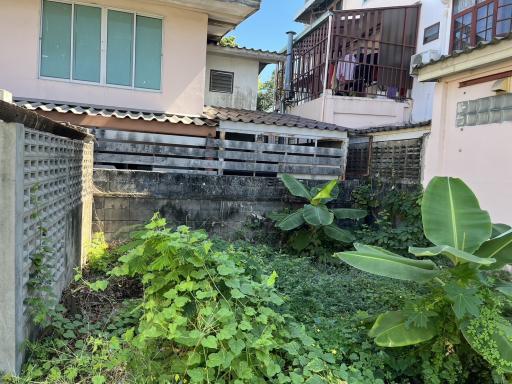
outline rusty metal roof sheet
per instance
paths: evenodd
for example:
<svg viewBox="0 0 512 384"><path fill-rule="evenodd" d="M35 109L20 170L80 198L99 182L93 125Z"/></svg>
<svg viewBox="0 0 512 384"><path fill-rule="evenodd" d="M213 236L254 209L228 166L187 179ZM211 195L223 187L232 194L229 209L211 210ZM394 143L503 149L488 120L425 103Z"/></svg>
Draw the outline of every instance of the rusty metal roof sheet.
<svg viewBox="0 0 512 384"><path fill-rule="evenodd" d="M397 131L410 129L421 128L426 128L431 126L431 120L415 123L409 123L398 125L392 125L378 126L366 128L358 129L352 129L350 132L352 136L365 135L375 133L384 132Z"/></svg>
<svg viewBox="0 0 512 384"><path fill-rule="evenodd" d="M302 128L315 129L346 132L350 129L334 124L326 123L289 114L274 113L250 110L229 108L225 107L217 107L207 106L204 110L204 114L213 119L217 119L223 121L227 121L248 123L261 124Z"/></svg>
<svg viewBox="0 0 512 384"><path fill-rule="evenodd" d="M179 123L188 125L205 126L216 126L217 122L205 115L197 116L192 116L173 114L159 113L118 109L106 107L88 106L70 105L59 103L23 100L16 100L15 104L30 110L39 110L48 112L55 111L62 113L71 113L81 115L85 114L91 116L113 117L120 118L128 118L134 120L156 121L160 122Z"/></svg>

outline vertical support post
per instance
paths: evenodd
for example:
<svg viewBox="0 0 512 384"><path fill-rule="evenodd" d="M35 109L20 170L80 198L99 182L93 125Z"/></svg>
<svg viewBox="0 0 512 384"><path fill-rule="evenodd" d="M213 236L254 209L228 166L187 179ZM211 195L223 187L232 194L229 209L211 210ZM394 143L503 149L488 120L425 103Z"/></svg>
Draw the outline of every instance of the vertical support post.
<svg viewBox="0 0 512 384"><path fill-rule="evenodd" d="M5 123L0 120L0 212L1 216L0 225L0 338L0 371L16 374L20 372L23 357L22 344L24 340L24 328L22 290L23 260L23 177L24 129L22 125L14 123Z"/></svg>
<svg viewBox="0 0 512 384"><path fill-rule="evenodd" d="M348 144L349 142L348 137L346 140L342 140L341 143L342 155L341 160L340 173L340 181L344 181L346 178L346 168L347 164L348 148Z"/></svg>
<svg viewBox="0 0 512 384"><path fill-rule="evenodd" d="M333 15L332 12L329 16L328 27L328 32L325 61L324 76L323 92L322 97L321 116L320 121L325 121L325 106L327 94L328 81L329 67L331 52L331 45L332 31Z"/></svg>
<svg viewBox="0 0 512 384"><path fill-rule="evenodd" d="M226 131L220 131L219 135L219 139L218 160L219 162L218 175L223 175L224 161L224 143L226 135Z"/></svg>
<svg viewBox="0 0 512 384"><path fill-rule="evenodd" d="M286 101L292 97L292 82L294 70L293 65L294 67L293 56L293 51L294 35L297 34L293 31L287 31L288 38L287 49L287 55L286 62L284 70L285 70L285 91L283 96L282 105L282 113L286 113Z"/></svg>

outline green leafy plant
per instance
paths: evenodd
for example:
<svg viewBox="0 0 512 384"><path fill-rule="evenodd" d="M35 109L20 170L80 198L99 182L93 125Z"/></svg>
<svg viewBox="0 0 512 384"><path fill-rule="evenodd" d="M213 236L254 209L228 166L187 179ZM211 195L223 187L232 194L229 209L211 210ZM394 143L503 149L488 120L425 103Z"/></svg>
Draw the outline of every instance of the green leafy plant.
<svg viewBox="0 0 512 384"><path fill-rule="evenodd" d="M444 340L447 355L451 353L463 354L466 347L481 355L499 376L512 373L512 325L503 315L503 307L512 291L512 285L495 278L485 272L499 269L512 261L512 230L508 226L492 224L488 213L480 208L477 198L464 182L457 178L438 177L433 179L425 190L421 206L422 218L425 235L435 246L427 248L409 247L410 253L420 258L445 256L451 265L445 268L432 260L406 258L379 247L355 244L356 251L336 253L335 257L358 269L377 275L424 284L429 293L406 305L402 310L386 312L378 316L369 333L377 345L385 347L400 347Z"/></svg>
<svg viewBox="0 0 512 384"><path fill-rule="evenodd" d="M126 332L125 339L144 354L151 355L154 364L158 365L159 379L171 381L175 378L183 378L192 383L262 383L267 382L292 383L322 383L331 373L327 365L334 361L331 355L315 348L313 339L306 334L303 326L295 322L290 316L281 314L276 309L284 303L274 287L277 277L275 271L258 282L247 274L242 264L236 262L229 253L212 251L212 244L204 232L181 227L176 232L166 227L165 219L156 216L138 236L140 241L125 255L120 258L121 265L112 270L112 275L140 277L144 285L143 315L138 326Z"/></svg>
<svg viewBox="0 0 512 384"><path fill-rule="evenodd" d="M319 235L322 234L333 240L345 243L352 243L355 239L354 235L348 229L343 229L336 225L335 219L341 220L346 219L359 219L364 217L368 214L365 210L344 208L330 208L326 205L335 199L339 193L338 180L333 180L320 187L315 187L310 190L307 189L305 185L291 175L284 174L281 178L282 182L293 196L303 198L309 202L302 207L290 214L275 214L271 215L271 219L275 220L278 228L284 231L288 231L297 230L290 238L293 248L299 251L303 250L315 242Z"/></svg>
<svg viewBox="0 0 512 384"><path fill-rule="evenodd" d="M356 207L368 210L369 214L363 225L354 231L357 242L386 248L400 254L407 254L409 246L413 245L426 247L431 244L425 237L421 217L421 203L423 191L420 186L406 186L388 185L377 180L373 180L356 188L352 193L352 198Z"/></svg>

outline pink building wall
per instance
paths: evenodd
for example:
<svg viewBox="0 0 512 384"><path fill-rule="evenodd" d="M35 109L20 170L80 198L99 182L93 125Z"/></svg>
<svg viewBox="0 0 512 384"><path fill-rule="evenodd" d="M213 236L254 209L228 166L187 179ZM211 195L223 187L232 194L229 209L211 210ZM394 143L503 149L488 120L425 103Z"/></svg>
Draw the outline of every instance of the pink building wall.
<svg viewBox="0 0 512 384"><path fill-rule="evenodd" d="M489 66L446 79L437 84L434 99L433 115L431 136L428 141L425 158L424 179L425 186L433 176L452 176L461 178L473 189L480 201L482 208L489 211L494 222L501 222L512 225L512 201L510 197L512 193L512 121L506 121L501 123L472 126L457 127L456 123L457 103L461 101L473 100L496 95L491 89L494 81L479 84L460 88L459 83L464 80L473 79L492 74L512 70L512 62Z"/></svg>
<svg viewBox="0 0 512 384"><path fill-rule="evenodd" d="M87 85L58 80L39 79L39 42L41 27L41 0L0 0L0 85L0 89L7 89L16 97L68 102L78 104L108 106L182 114L197 115L202 112L204 100L206 54L206 44L208 16L202 13L188 11L164 5L156 5L136 0L96 0L93 4L128 11L136 11L162 17L164 34L163 38L162 83L161 91L148 91L100 85Z"/></svg>

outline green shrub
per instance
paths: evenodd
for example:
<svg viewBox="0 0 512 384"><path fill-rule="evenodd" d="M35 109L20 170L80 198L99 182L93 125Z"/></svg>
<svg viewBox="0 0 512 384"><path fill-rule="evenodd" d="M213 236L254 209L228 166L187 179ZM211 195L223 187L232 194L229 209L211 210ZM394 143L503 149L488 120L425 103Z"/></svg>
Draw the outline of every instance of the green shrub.
<svg viewBox="0 0 512 384"><path fill-rule="evenodd" d="M205 233L181 227L176 231L166 228L166 221L156 215L144 232L139 234L140 241L125 255L120 258L121 265L113 270L112 275L140 277L144 285L143 315L138 326L126 332L126 340L144 354L152 356L154 375L156 370L160 381L183 377L193 383L229 383L258 382L300 383L304 380L309 383L324 382L331 374L327 365L334 362L332 355L314 347L314 340L306 334L303 326L297 323L289 316L275 311L283 302L273 286L278 275L272 273L260 282L249 276L241 265L235 262L229 253L212 251L212 244Z"/></svg>
<svg viewBox="0 0 512 384"><path fill-rule="evenodd" d="M355 189L352 193L352 197L356 206L369 212L369 216L366 223L354 231L358 242L386 248L405 255L410 245L427 246L431 243L424 237L421 216L421 206L422 190L420 186L399 189L395 186L386 189L385 193L377 193L384 187L378 182L371 182Z"/></svg>

